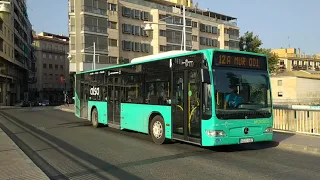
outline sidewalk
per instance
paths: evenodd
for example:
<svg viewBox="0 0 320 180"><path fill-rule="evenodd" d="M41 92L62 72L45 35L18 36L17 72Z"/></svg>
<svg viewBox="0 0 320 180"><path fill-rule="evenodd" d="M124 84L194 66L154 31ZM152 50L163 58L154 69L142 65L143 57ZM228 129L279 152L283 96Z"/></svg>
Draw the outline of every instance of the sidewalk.
<svg viewBox="0 0 320 180"><path fill-rule="evenodd" d="M296 151L303 152L311 153L320 155L320 136L316 136L308 135L293 133L277 131L275 129L274 134L273 141L279 143L278 148L282 148ZM74 104L67 106L65 105L59 106L55 109L59 109L63 111L70 112L74 112Z"/></svg>
<svg viewBox="0 0 320 180"><path fill-rule="evenodd" d="M320 136L306 135L302 134L279 131L274 130L274 134L273 141L278 142L279 142L279 146L278 147L292 150L296 151L312 153L315 154L320 155Z"/></svg>
<svg viewBox="0 0 320 180"><path fill-rule="evenodd" d="M28 156L24 154L22 150L9 138L5 132L4 133L0 127L0 169L1 179L28 179L32 180L37 179L49 179L29 158Z"/></svg>

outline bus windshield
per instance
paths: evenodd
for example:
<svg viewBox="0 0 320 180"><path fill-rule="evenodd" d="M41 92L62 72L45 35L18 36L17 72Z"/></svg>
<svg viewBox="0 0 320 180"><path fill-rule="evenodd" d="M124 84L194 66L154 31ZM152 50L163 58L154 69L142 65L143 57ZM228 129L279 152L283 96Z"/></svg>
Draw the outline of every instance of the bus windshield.
<svg viewBox="0 0 320 180"><path fill-rule="evenodd" d="M216 68L213 75L214 79L214 87L216 110L216 114L217 118L222 119L244 119L263 118L267 118L271 116L272 109L271 102L271 94L268 75L267 71L245 69L235 68Z"/></svg>

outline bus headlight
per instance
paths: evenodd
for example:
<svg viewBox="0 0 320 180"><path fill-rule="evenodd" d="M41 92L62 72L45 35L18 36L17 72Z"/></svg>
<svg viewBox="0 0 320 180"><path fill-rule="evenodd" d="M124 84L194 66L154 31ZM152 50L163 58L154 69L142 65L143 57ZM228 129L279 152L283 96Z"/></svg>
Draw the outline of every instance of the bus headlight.
<svg viewBox="0 0 320 180"><path fill-rule="evenodd" d="M221 130L206 130L206 134L209 136L213 137L226 136L225 132Z"/></svg>
<svg viewBox="0 0 320 180"><path fill-rule="evenodd" d="M271 128L266 128L264 132L265 133L269 133L273 132L273 129Z"/></svg>

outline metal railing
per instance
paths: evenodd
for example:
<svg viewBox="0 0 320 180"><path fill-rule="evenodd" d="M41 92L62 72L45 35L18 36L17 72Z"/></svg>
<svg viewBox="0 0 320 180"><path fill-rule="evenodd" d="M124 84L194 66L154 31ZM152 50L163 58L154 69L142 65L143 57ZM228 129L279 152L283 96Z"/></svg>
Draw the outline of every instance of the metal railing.
<svg viewBox="0 0 320 180"><path fill-rule="evenodd" d="M82 25L81 27L81 31L87 31L96 33L107 34L107 27L103 28L103 27L88 25Z"/></svg>
<svg viewBox="0 0 320 180"><path fill-rule="evenodd" d="M240 40L239 36L233 35L229 35L229 39L236 40Z"/></svg>
<svg viewBox="0 0 320 180"><path fill-rule="evenodd" d="M41 48L41 51L46 52L48 52L58 54L66 54L66 51L64 50L59 49L47 48Z"/></svg>
<svg viewBox="0 0 320 180"><path fill-rule="evenodd" d="M304 133L307 134L320 135L320 110L309 110L285 108L277 108L273 110L274 118L274 123L273 127L274 129L287 131Z"/></svg>
<svg viewBox="0 0 320 180"><path fill-rule="evenodd" d="M83 4L81 11L84 12L96 14L104 16L105 16L109 15L107 13L107 9L103 9L89 6L84 6Z"/></svg>

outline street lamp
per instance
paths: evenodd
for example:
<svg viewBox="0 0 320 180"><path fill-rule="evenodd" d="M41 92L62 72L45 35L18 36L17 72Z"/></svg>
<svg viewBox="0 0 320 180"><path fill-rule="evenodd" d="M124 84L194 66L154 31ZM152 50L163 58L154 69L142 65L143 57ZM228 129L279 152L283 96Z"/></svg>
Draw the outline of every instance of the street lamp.
<svg viewBox="0 0 320 180"><path fill-rule="evenodd" d="M151 24L166 25L181 27L183 27L182 40L183 38L183 50L186 51L186 28L189 27L187 28L192 28L192 26L186 26L186 18L185 9L185 5L183 5L183 25L172 24L166 23L162 23L148 22L144 22L144 24L146 24L144 28L145 31L151 31L153 30ZM165 17L165 18L158 20L160 21L169 17ZM173 16L168 16L171 17Z"/></svg>
<svg viewBox="0 0 320 180"><path fill-rule="evenodd" d="M90 48L93 47L93 54L91 53L68 53L68 57L67 57L69 60L70 62L72 58L72 55L80 54L84 54L93 55L93 70L97 68L96 67L95 56L98 55L98 58L100 55L101 54L96 54L96 47L95 42L93 42L93 46L88 47L83 50L85 50ZM99 57L98 59L99 61Z"/></svg>

